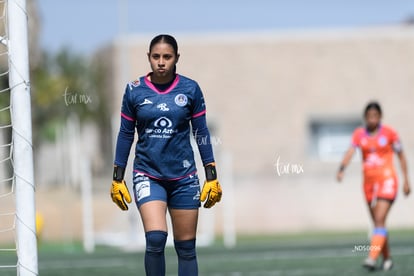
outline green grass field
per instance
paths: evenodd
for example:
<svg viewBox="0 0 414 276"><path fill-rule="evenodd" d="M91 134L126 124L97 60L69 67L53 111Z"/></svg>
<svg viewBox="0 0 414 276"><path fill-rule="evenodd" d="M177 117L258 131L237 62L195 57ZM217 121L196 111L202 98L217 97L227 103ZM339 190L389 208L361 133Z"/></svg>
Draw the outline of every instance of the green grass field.
<svg viewBox="0 0 414 276"><path fill-rule="evenodd" d="M226 275L236 276L243 275L314 275L320 276L327 275L331 276L346 275L413 275L414 267L414 230L412 231L390 231L391 239L391 248L394 261L394 267L392 271L386 272L382 271L368 272L362 268L361 263L368 252L355 252L355 246L362 245L367 245L367 233L345 233L341 234L325 233L304 234L252 237L239 237L237 246L232 249L225 249L218 240L215 246L198 248L199 274L215 276ZM98 247L94 254L83 253L79 245L61 245L41 244L39 248L39 276L93 276L97 275L101 276L144 275L143 258L143 253L127 253L113 248L103 247ZM166 252L167 275L176 275L176 258L174 249L169 247ZM16 275L16 269L1 269L0 275ZM14 261L12 256L4 256L0 259L2 264Z"/></svg>

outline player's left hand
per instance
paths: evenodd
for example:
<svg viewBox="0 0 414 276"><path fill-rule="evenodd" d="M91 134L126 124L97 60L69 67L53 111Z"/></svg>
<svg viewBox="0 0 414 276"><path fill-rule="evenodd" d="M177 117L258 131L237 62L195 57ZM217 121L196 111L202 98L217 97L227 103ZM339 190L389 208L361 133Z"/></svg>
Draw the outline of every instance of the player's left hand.
<svg viewBox="0 0 414 276"><path fill-rule="evenodd" d="M409 195L411 191L410 186L408 181L407 179L404 183L403 190L404 195L407 196Z"/></svg>
<svg viewBox="0 0 414 276"><path fill-rule="evenodd" d="M200 201L204 202L205 201L204 207L206 208L210 208L214 206L217 202L220 202L222 195L222 190L218 180L214 180L210 181L205 181L201 194L200 199Z"/></svg>
<svg viewBox="0 0 414 276"><path fill-rule="evenodd" d="M112 200L120 209L125 211L129 209L126 203L131 203L131 197L125 182L124 180L120 181L113 180L112 183L111 189L110 191Z"/></svg>
<svg viewBox="0 0 414 276"><path fill-rule="evenodd" d="M200 197L200 201L203 202L205 201L204 207L206 208L210 208L220 201L222 196L222 190L220 185L217 179L216 165L214 161L205 165L205 170L206 180L203 187Z"/></svg>

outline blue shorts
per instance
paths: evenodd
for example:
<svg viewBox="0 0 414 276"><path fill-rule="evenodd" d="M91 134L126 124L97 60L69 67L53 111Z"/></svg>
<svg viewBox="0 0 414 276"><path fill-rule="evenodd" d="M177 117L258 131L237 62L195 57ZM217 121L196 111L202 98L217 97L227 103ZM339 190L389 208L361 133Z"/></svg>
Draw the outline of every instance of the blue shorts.
<svg viewBox="0 0 414 276"><path fill-rule="evenodd" d="M136 204L138 208L143 204L150 201L159 200L166 202L169 208L178 209L196 209L201 206L200 199L200 186L197 174L193 174L178 180L162 180L151 178L141 173L134 173L133 178L133 190Z"/></svg>

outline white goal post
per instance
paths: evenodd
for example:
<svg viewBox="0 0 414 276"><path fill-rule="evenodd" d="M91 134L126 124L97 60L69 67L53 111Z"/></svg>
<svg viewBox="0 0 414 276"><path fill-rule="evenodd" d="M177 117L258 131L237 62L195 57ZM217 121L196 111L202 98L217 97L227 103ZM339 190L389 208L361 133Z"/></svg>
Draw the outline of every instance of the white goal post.
<svg viewBox="0 0 414 276"><path fill-rule="evenodd" d="M11 91L11 103L13 163L15 187L16 207L15 221L16 225L16 240L18 264L17 265L17 274L21 276L38 275L37 241L36 237L35 214L35 193L33 163L32 133L31 120L31 104L29 70L28 35L28 17L26 9L26 0L9 0L7 3L7 23L9 39L7 41L9 53L9 84Z"/></svg>

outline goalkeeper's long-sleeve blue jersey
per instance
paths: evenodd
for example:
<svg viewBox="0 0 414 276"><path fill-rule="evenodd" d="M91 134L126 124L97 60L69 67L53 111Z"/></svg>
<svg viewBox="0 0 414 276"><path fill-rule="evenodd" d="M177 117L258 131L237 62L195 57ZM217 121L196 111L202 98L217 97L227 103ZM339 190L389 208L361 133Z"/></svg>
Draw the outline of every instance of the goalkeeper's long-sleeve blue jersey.
<svg viewBox="0 0 414 276"><path fill-rule="evenodd" d="M114 164L126 168L130 149L133 143L136 129L138 136L135 150L134 171L142 173L153 178L167 180L180 179L196 172L194 155L190 141L191 128L204 165L214 162L214 157L208 128L206 122L206 109L203 94L197 82L184 76L177 74L173 82L165 91L160 91L145 75L127 84L123 98L121 112L121 123L116 145L115 159Z"/></svg>

